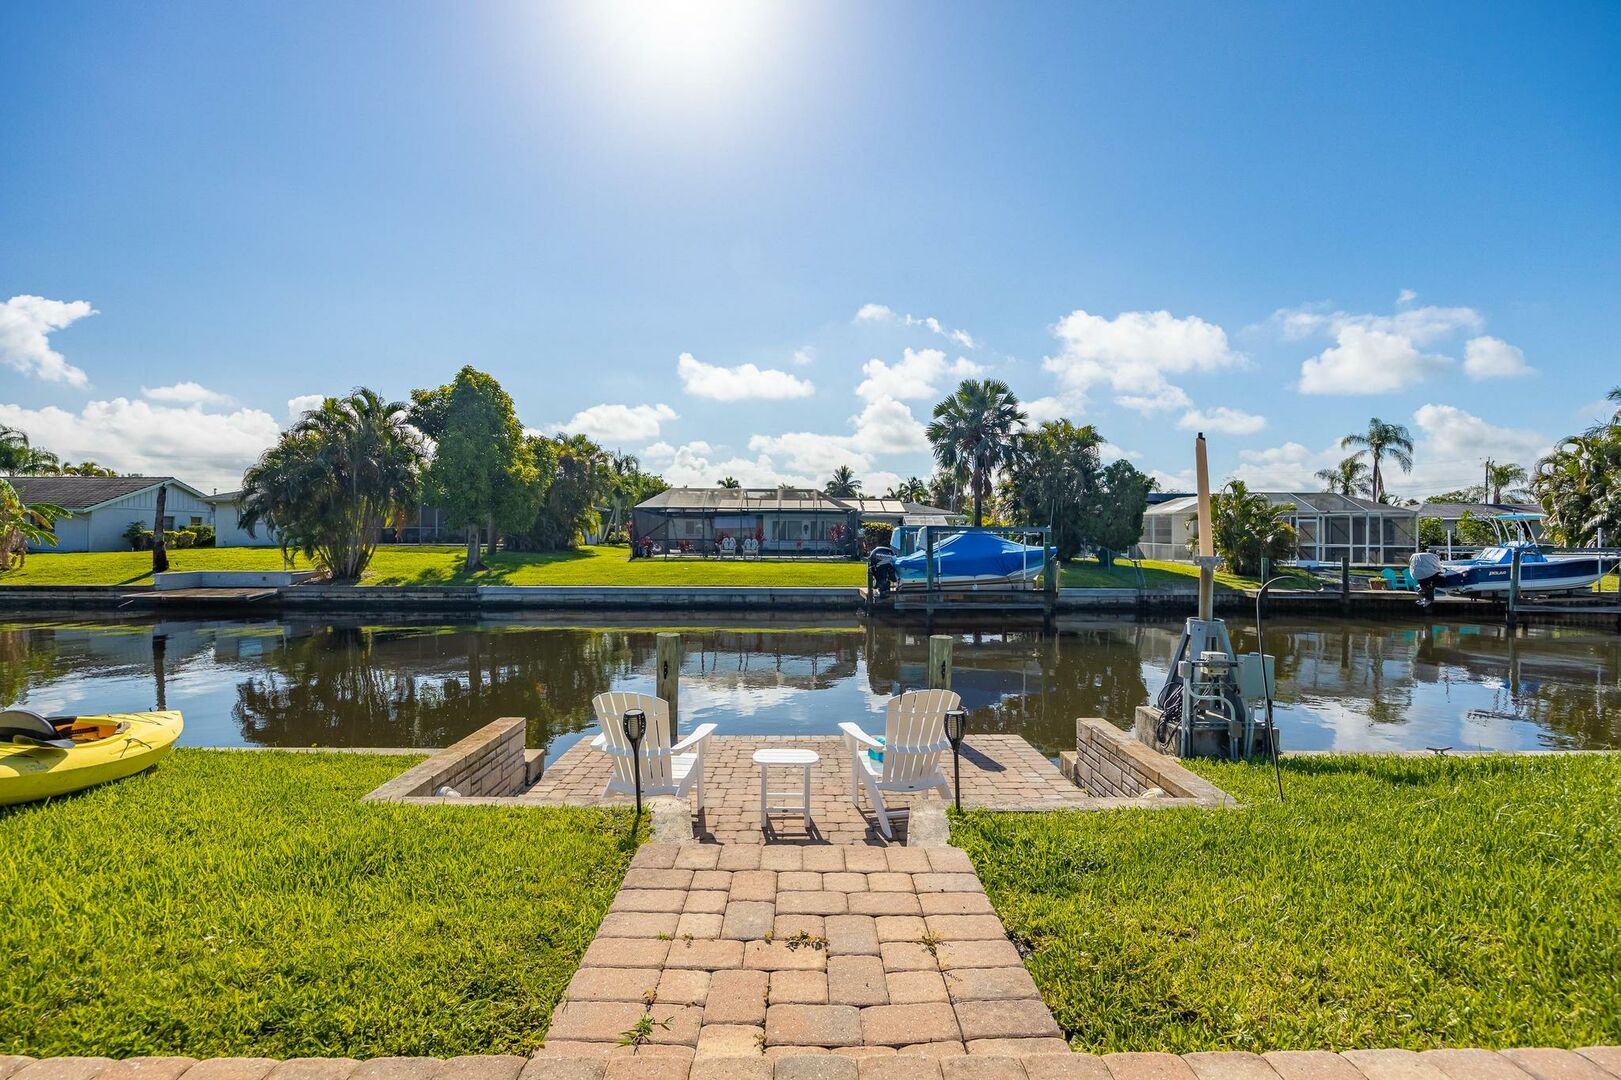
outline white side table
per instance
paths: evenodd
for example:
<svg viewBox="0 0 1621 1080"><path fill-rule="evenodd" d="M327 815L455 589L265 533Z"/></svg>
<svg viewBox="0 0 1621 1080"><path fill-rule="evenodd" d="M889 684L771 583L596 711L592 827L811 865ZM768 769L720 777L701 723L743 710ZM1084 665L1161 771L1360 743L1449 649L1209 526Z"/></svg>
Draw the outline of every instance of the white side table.
<svg viewBox="0 0 1621 1080"><path fill-rule="evenodd" d="M760 769L760 816L762 829L769 829L769 814L802 812L806 831L811 829L810 795L812 767L819 762L819 755L814 751L804 749L784 748L780 749L762 749L755 752L752 759ZM797 805L770 805L771 798L790 798L795 792L770 792L769 775L772 767L800 767L803 771L801 803Z"/></svg>

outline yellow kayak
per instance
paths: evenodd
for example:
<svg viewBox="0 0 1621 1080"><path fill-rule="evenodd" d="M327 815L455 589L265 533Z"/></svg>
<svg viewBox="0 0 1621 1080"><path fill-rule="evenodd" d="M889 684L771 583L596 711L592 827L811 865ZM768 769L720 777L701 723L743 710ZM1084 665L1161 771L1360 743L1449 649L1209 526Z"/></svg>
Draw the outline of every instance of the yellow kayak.
<svg viewBox="0 0 1621 1080"><path fill-rule="evenodd" d="M167 711L47 718L27 710L14 709L0 712L0 805L25 803L61 795L133 775L154 765L168 754L183 730L183 717L179 711Z"/></svg>

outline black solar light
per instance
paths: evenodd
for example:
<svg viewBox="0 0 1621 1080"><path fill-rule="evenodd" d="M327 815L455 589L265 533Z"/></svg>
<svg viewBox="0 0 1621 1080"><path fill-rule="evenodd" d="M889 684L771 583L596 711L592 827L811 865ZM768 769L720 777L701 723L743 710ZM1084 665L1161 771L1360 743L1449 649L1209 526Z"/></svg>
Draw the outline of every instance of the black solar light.
<svg viewBox="0 0 1621 1080"><path fill-rule="evenodd" d="M647 720L644 710L628 710L623 714L622 729L631 746L635 781L635 797L636 813L639 818L642 809L641 800L639 745L645 735L647 727Z"/></svg>
<svg viewBox="0 0 1621 1080"><path fill-rule="evenodd" d="M966 735L967 714L962 708L945 712L944 725L946 737L952 748L954 769L954 793L956 809L961 811L960 747Z"/></svg>

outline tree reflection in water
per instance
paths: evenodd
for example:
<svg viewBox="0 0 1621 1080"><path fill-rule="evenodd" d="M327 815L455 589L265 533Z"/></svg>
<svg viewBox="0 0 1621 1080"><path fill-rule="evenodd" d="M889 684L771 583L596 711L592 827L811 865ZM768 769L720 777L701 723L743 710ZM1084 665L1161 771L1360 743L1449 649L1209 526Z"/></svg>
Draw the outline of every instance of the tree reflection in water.
<svg viewBox="0 0 1621 1080"><path fill-rule="evenodd" d="M192 745L444 746L501 715L527 718L529 745L540 748L592 727L591 698L610 689L651 692L656 630L540 627L521 625L357 625L349 623L184 621L97 623L41 621L0 627L0 704L85 712L145 708L160 700L185 710ZM1267 642L1278 658L1276 691L1287 747L1421 748L1425 746L1614 748L1621 745L1621 637L1604 631L1543 629L1513 637L1500 627L1322 621L1269 624ZM841 720L874 718L892 694L924 686L929 634L923 629L872 624L803 630L685 628L680 726L713 720L726 733L832 734ZM954 651L954 684L970 713L970 731L1017 733L1051 756L1071 746L1077 717L1102 717L1124 727L1162 681L1181 630L1176 624L1109 620L1069 626L1054 638L1024 629L959 633ZM1254 649L1253 627L1237 619L1228 622L1236 649Z"/></svg>

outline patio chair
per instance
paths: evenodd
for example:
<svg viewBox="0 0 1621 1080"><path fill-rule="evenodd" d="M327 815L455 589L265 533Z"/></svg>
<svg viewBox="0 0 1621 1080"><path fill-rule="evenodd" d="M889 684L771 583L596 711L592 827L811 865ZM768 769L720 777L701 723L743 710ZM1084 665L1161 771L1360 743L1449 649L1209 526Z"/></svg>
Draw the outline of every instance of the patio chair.
<svg viewBox="0 0 1621 1080"><path fill-rule="evenodd" d="M641 766L641 792L643 796L671 795L685 799L690 791L696 789L696 811L703 808L703 777L706 742L716 729L713 723L700 725L686 737L672 746L668 703L651 695L624 693L604 693L593 698L593 708L601 733L591 740L591 746L610 755L612 767L603 794L634 794L636 781L631 746L623 731L622 720L625 711L641 710L647 717L647 731L640 743L638 758Z"/></svg>
<svg viewBox="0 0 1621 1080"><path fill-rule="evenodd" d="M743 554L745 558L758 558L760 553L760 542L751 536L743 541Z"/></svg>
<svg viewBox="0 0 1621 1080"><path fill-rule="evenodd" d="M880 741L851 721L839 724L852 760L851 797L859 809L861 790L865 787L878 819L880 831L886 839L893 839L891 817L907 813L904 809L891 810L885 804L884 793L910 793L936 789L948 800L952 793L941 763L942 752L949 747L944 728L945 713L960 707L960 696L947 690L907 691L890 701L886 710L884 738Z"/></svg>
<svg viewBox="0 0 1621 1080"><path fill-rule="evenodd" d="M720 542L720 552L723 557L730 557L735 555L737 550L737 542L732 536L726 536Z"/></svg>

